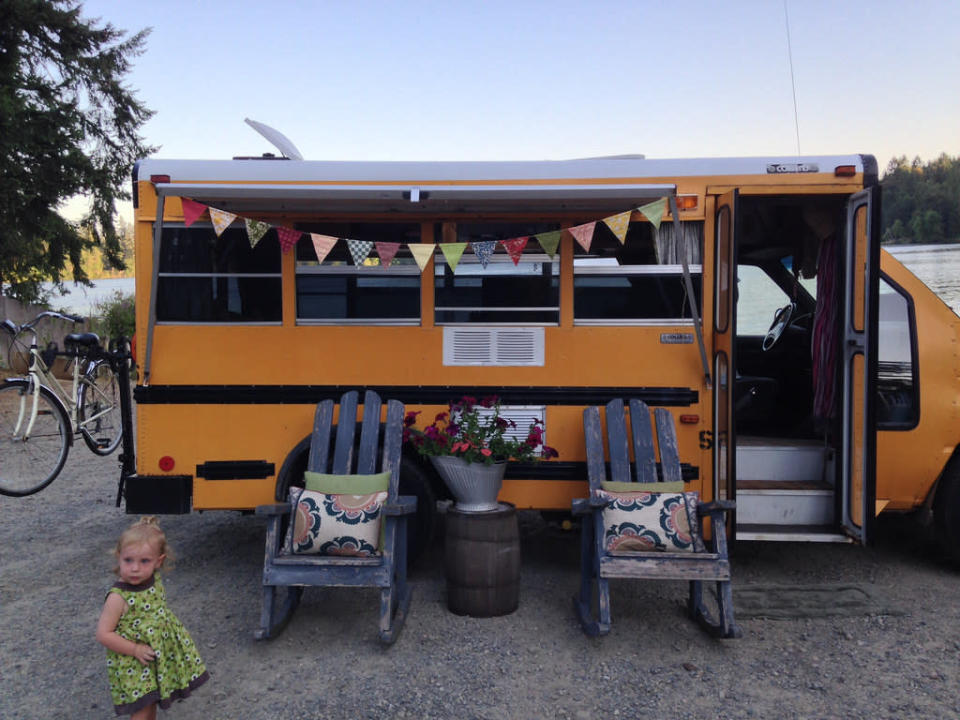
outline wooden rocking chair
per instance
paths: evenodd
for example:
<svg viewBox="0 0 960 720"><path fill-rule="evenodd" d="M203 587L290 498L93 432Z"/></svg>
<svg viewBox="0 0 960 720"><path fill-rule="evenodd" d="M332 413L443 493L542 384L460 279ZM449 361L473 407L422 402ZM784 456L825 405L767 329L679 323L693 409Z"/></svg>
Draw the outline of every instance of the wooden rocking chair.
<svg viewBox="0 0 960 720"><path fill-rule="evenodd" d="M618 504L618 499L611 499L610 492L643 492L645 484L658 482L650 413L646 404L635 399L629 402L632 433L628 432L623 400L616 399L606 405L606 421L612 484L607 483L600 407L584 409L584 425L590 493L590 498L573 500L573 514L582 517L581 554L581 586L579 595L574 597L574 606L584 631L591 636L608 634L611 624L610 598L608 580L612 578L684 579L690 581L688 608L692 617L713 635L728 638L741 637L741 630L735 625L724 515L736 507L734 501L722 500L701 504L683 502L690 509L696 504L696 512L684 512L689 524L689 535L678 536L677 542L689 541L684 552L668 546L669 550L610 550L608 532L615 538L627 537L634 549L645 544L656 532L645 535L642 523L605 527L604 508L626 507L628 515L636 513L641 503ZM673 418L668 410L658 407L655 411L662 481L669 484L647 485L651 492L682 492L682 478ZM715 620L703 602L701 583L706 580L716 582L719 619ZM702 517L710 515L712 527L710 551L705 547L701 533ZM625 525L635 537L615 535ZM631 472L629 444L631 437L635 461ZM595 598L599 617L592 613Z"/></svg>
<svg viewBox="0 0 960 720"><path fill-rule="evenodd" d="M358 393L350 390L341 397L332 459L329 452L335 405L331 399L317 405L308 461L307 471L319 473L369 475L375 474L378 455L382 456L380 471L390 473L386 501L381 507L382 543L378 553L368 557L292 553L291 530L284 531L284 518L294 523L290 503L258 506L255 513L268 518L263 577L263 602L260 628L254 633L257 639L274 637L287 622L298 605L304 586L382 587L379 638L386 644L392 644L401 630L408 609L411 592L406 580L406 520L416 510L416 497L398 495L398 487L404 413L404 405L395 399L387 402L386 422L381 424L381 399L375 392L367 391L364 398L363 417L358 446L356 438ZM287 588L285 600L279 608L275 608L278 588Z"/></svg>

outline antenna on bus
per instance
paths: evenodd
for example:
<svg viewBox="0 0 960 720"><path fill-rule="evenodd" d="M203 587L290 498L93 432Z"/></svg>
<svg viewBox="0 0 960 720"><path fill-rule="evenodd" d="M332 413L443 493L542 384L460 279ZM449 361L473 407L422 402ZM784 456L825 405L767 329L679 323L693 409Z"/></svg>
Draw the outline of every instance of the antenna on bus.
<svg viewBox="0 0 960 720"><path fill-rule="evenodd" d="M243 120L273 145L286 157L293 160L303 160L303 156L292 142L284 135L277 130L265 124L246 118Z"/></svg>
<svg viewBox="0 0 960 720"><path fill-rule="evenodd" d="M800 138L798 112L792 54L792 47L790 35L790 29L787 4L787 0L783 0L784 4L784 9L789 62L791 79L791 86L793 95L793 99L795 126L797 145L797 154L799 158L801 153L800 146Z"/></svg>

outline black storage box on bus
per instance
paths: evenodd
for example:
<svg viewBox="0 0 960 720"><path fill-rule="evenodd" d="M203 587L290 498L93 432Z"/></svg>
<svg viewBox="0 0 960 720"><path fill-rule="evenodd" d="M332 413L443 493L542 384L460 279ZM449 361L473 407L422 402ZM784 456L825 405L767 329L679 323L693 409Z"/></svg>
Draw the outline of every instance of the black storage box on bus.
<svg viewBox="0 0 960 720"><path fill-rule="evenodd" d="M125 510L127 514L187 514L191 512L191 505L193 477L188 475L136 475L125 480Z"/></svg>

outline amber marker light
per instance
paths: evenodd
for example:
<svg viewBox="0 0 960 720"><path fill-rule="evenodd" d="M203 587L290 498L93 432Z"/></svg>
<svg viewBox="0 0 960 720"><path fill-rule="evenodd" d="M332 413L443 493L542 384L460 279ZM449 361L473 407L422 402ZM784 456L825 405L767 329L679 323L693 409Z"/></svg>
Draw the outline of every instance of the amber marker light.
<svg viewBox="0 0 960 720"><path fill-rule="evenodd" d="M835 167L835 177L851 177L855 176L856 172L855 166L851 165L843 165Z"/></svg>
<svg viewBox="0 0 960 720"><path fill-rule="evenodd" d="M699 415L693 414L680 414L679 419L681 424L695 424L699 423Z"/></svg>
<svg viewBox="0 0 960 720"><path fill-rule="evenodd" d="M683 194L676 197L678 210L683 211L688 211L697 209L698 205L698 196L695 194Z"/></svg>
<svg viewBox="0 0 960 720"><path fill-rule="evenodd" d="M174 459L170 456L164 456L160 458L158 465L161 471L168 472L174 469L175 463Z"/></svg>

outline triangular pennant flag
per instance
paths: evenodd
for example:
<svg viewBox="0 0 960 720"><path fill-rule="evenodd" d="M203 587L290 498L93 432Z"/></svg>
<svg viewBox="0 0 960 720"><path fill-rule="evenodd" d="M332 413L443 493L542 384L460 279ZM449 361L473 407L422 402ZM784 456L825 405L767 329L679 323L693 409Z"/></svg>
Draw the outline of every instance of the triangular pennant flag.
<svg viewBox="0 0 960 720"><path fill-rule="evenodd" d="M455 271L456 267L460 260L467 244L466 242L457 242L455 243L441 243L440 248L448 265L450 266L451 271Z"/></svg>
<svg viewBox="0 0 960 720"><path fill-rule="evenodd" d="M632 210L612 216L604 218L603 222L607 225L617 238L622 245L625 241L625 239L629 226Z"/></svg>
<svg viewBox="0 0 960 720"><path fill-rule="evenodd" d="M522 257L523 251L529 240L529 237L521 237L501 241L507 251L515 266L518 265L519 261Z"/></svg>
<svg viewBox="0 0 960 720"><path fill-rule="evenodd" d="M593 232L597 221L595 221L569 228L569 231L584 250L589 252L592 241Z"/></svg>
<svg viewBox="0 0 960 720"><path fill-rule="evenodd" d="M363 241L351 239L347 239L348 250L356 266L360 266L364 261L372 250L374 245L373 241Z"/></svg>
<svg viewBox="0 0 960 720"><path fill-rule="evenodd" d="M555 256L560 240L562 233L562 231L557 230L539 234L534 236L537 240L545 252L552 258Z"/></svg>
<svg viewBox="0 0 960 720"><path fill-rule="evenodd" d="M185 227L190 227L207 209L207 205L182 197L181 201L183 212Z"/></svg>
<svg viewBox="0 0 960 720"><path fill-rule="evenodd" d="M492 240L487 241L479 241L470 243L472 249L479 260L483 268L487 267L490 259L495 249L496 241Z"/></svg>
<svg viewBox="0 0 960 720"><path fill-rule="evenodd" d="M219 237L224 231L237 217L238 215L210 207L208 208L213 226L216 234Z"/></svg>
<svg viewBox="0 0 960 720"><path fill-rule="evenodd" d="M433 255L435 248L435 244L431 243L409 243L408 247L422 273L427 263Z"/></svg>
<svg viewBox="0 0 960 720"><path fill-rule="evenodd" d="M375 242L375 246L382 265L383 267L388 268L391 264L399 249L401 243L395 242Z"/></svg>
<svg viewBox="0 0 960 720"><path fill-rule="evenodd" d="M337 237L313 233L309 233L314 247L318 262L321 264L337 242Z"/></svg>
<svg viewBox="0 0 960 720"><path fill-rule="evenodd" d="M264 222L247 218L244 218L245 223L251 248L254 248L271 227L270 225Z"/></svg>
<svg viewBox="0 0 960 720"><path fill-rule="evenodd" d="M293 229L279 226L275 228L277 232L279 242L283 253L288 252L299 240L303 233Z"/></svg>
<svg viewBox="0 0 960 720"><path fill-rule="evenodd" d="M638 208L638 209L648 220L652 224L658 229L661 222L662 218L666 211L667 202L666 198L662 198Z"/></svg>

